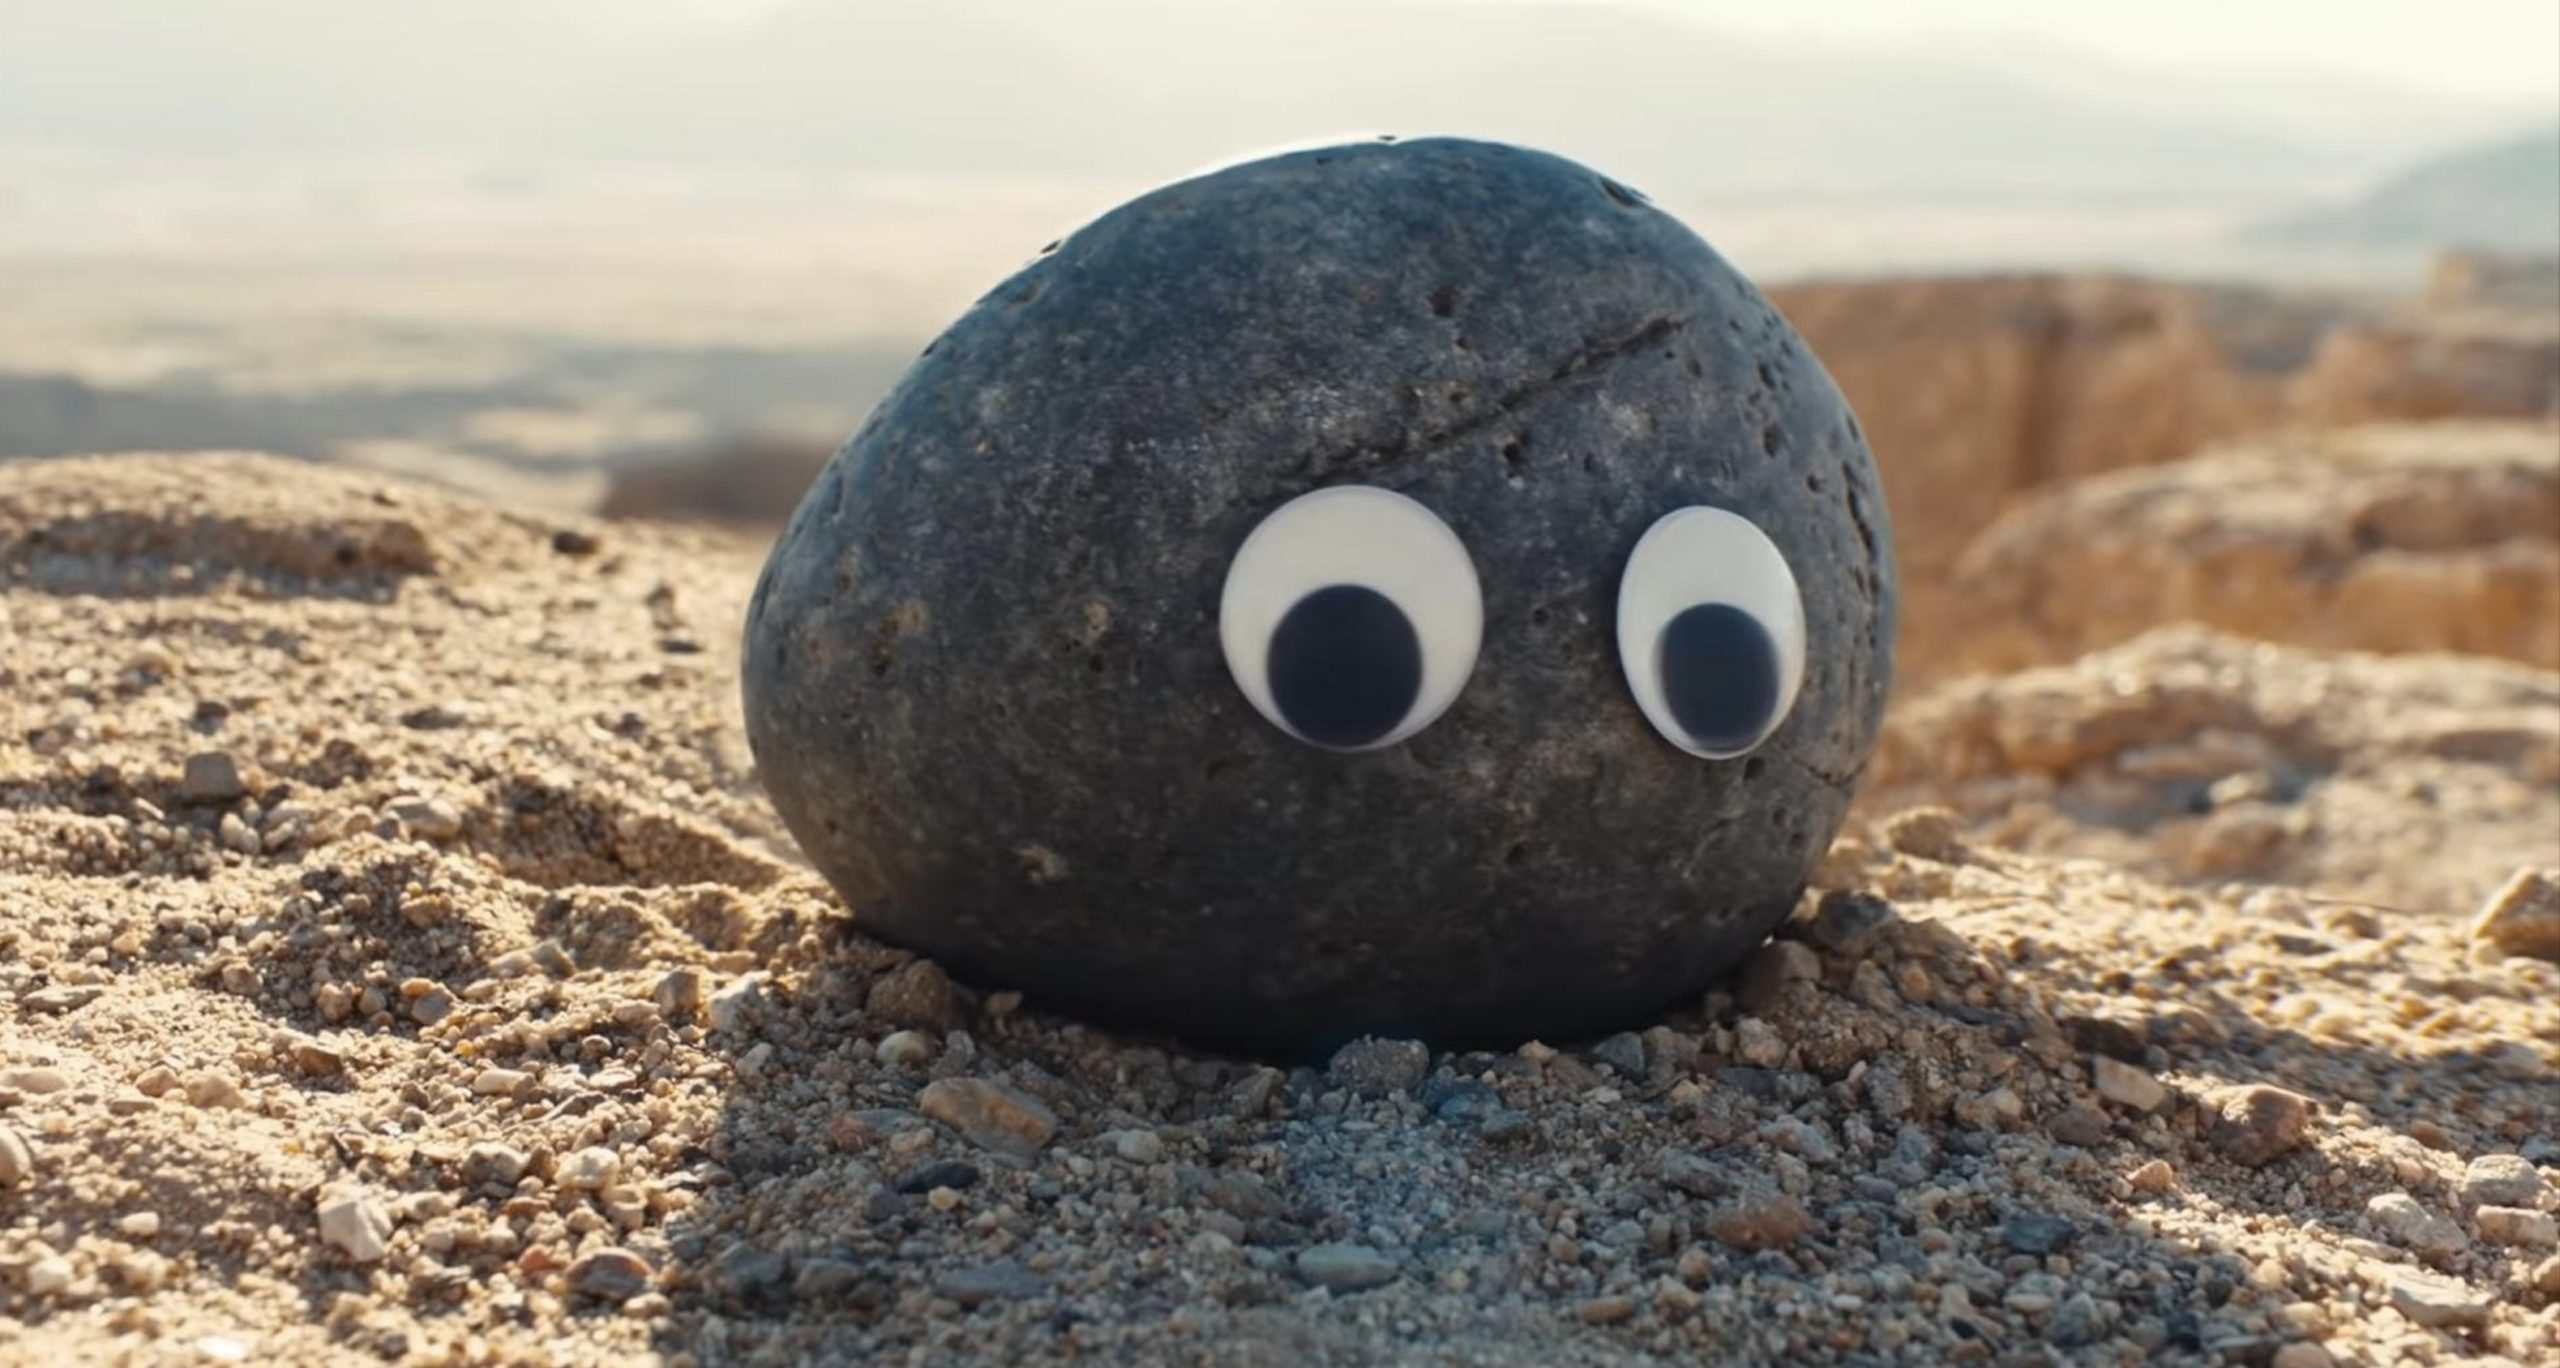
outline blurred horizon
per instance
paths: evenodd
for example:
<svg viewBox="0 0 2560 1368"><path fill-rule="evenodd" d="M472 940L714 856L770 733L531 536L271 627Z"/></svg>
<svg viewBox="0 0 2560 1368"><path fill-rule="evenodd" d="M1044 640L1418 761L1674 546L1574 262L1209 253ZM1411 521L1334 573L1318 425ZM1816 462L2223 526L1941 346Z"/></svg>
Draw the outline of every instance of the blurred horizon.
<svg viewBox="0 0 2560 1368"><path fill-rule="evenodd" d="M1958 273L2111 272L2394 301L2413 294L2444 247L2560 254L2560 5L2534 0L2033 3L2029 0L1351 0L1186 5L1175 0L563 0L398 6L330 0L0 2L0 381L0 457L129 446L253 446L439 473L558 502L596 498L604 469L717 452L779 434L804 448L842 436L930 336L1039 248L1146 188L1281 147L1384 133L1502 138L1568 155L1652 195L1760 284Z"/></svg>

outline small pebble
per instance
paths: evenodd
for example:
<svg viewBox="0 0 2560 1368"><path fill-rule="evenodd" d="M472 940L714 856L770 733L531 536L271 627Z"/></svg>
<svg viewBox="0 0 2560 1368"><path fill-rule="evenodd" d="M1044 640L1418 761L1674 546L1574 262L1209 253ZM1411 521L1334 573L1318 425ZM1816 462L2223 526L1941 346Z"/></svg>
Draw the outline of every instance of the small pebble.
<svg viewBox="0 0 2560 1368"><path fill-rule="evenodd" d="M1058 1123L1055 1114L1042 1102L1007 1085L976 1078L939 1079L925 1087L917 1102L924 1115L949 1126L980 1147L1026 1159L1036 1155L1054 1136Z"/></svg>
<svg viewBox="0 0 2560 1368"><path fill-rule="evenodd" d="M1309 1282L1340 1292L1359 1291L1384 1285L1398 1277L1399 1265L1396 1260L1366 1245L1347 1243L1325 1243L1304 1248L1295 1257L1295 1267L1300 1277Z"/></svg>
<svg viewBox="0 0 2560 1368"><path fill-rule="evenodd" d="M568 1289L574 1294L618 1303L647 1291L655 1271L648 1260L628 1249L608 1246L584 1254L570 1264L563 1275Z"/></svg>
<svg viewBox="0 0 2560 1368"><path fill-rule="evenodd" d="M1606 1065L1624 1079L1642 1080L1647 1072L1647 1055L1643 1038L1632 1032L1621 1032L1605 1038L1592 1047L1591 1054L1594 1061Z"/></svg>
<svg viewBox="0 0 2560 1368"><path fill-rule="evenodd" d="M2230 1161L2249 1167L2262 1167L2303 1144L2308 1135L2316 1107L2311 1100L2291 1091L2267 1085L2248 1085L2217 1092L2206 1139Z"/></svg>
<svg viewBox="0 0 2560 1368"><path fill-rule="evenodd" d="M226 752L205 752L188 756L183 763L182 775L175 790L177 800L184 803L207 804L230 803L246 795L246 790L234 758Z"/></svg>
<svg viewBox="0 0 2560 1368"><path fill-rule="evenodd" d="M1638 1308L1632 1298L1622 1295L1615 1295L1586 1299L1576 1306L1576 1316L1583 1323L1596 1326L1615 1325L1630 1319Z"/></svg>
<svg viewBox="0 0 2560 1368"><path fill-rule="evenodd" d="M2091 1058L2092 1085L2102 1098L2139 1113L2156 1111L2167 1098L2169 1090L2148 1070L2099 1053Z"/></svg>
<svg viewBox="0 0 2560 1368"><path fill-rule="evenodd" d="M35 1160L31 1148L17 1130L7 1125L0 1125L0 1188L14 1188L24 1185L34 1177L36 1170Z"/></svg>
<svg viewBox="0 0 2560 1368"><path fill-rule="evenodd" d="M920 1068L930 1063L936 1052L936 1042L922 1031L902 1029L885 1036L877 1045L874 1052L876 1061L891 1068L912 1069Z"/></svg>
<svg viewBox="0 0 2560 1368"><path fill-rule="evenodd" d="M2313 1341L2296 1341L2279 1346L2269 1361L2269 1368L2334 1368L2335 1360L2326 1348Z"/></svg>
<svg viewBox="0 0 2560 1368"><path fill-rule="evenodd" d="M1153 1131L1140 1129L1118 1131L1113 1140L1114 1151L1122 1160L1135 1164L1150 1165L1160 1162L1165 1156L1165 1147L1161 1138Z"/></svg>
<svg viewBox="0 0 2560 1368"><path fill-rule="evenodd" d="M2560 1223L2550 1214L2523 1208L2503 1206L2481 1206L2473 1214L2474 1229L2481 1239L2498 1244L2520 1247L2549 1247L2560 1243Z"/></svg>
<svg viewBox="0 0 2560 1368"><path fill-rule="evenodd" d="M2127 1181L2136 1191L2154 1195L2162 1195L2176 1191L2179 1185L2178 1175L2173 1167L2165 1160L2153 1159L2139 1166L2128 1175Z"/></svg>
<svg viewBox="0 0 2560 1368"><path fill-rule="evenodd" d="M2058 1217L2032 1213L2022 1213L2008 1218L2002 1229L2003 1241L2012 1252L2040 1256L2060 1252L2076 1241L2080 1230L2073 1222Z"/></svg>
<svg viewBox="0 0 2560 1368"><path fill-rule="evenodd" d="M2560 962L2560 874L2526 867L2519 870L2486 901L2468 931L2472 939L2493 945L2502 953Z"/></svg>
<svg viewBox="0 0 2560 1368"><path fill-rule="evenodd" d="M1824 891L1810 912L1788 922L1781 933L1805 940L1836 960L1851 961L1867 958L1899 921L1892 903L1874 894L1847 890Z"/></svg>
<svg viewBox="0 0 2560 1368"><path fill-rule="evenodd" d="M433 842L445 842L461 835L465 827L464 815L455 804L443 798L405 795L392 800L385 808L386 814L395 819L409 835Z"/></svg>
<svg viewBox="0 0 2560 1368"><path fill-rule="evenodd" d="M945 1033L965 1025L965 1006L959 990L938 964L926 959L913 959L875 980L868 990L865 1008L868 1015L886 1025Z"/></svg>
<svg viewBox="0 0 2560 1368"><path fill-rule="evenodd" d="M2368 1219L2392 1242L2432 1259L2446 1259L2466 1248L2468 1240L2452 1222L2428 1210L2413 1197L2404 1192L2389 1192L2372 1197L2365 1206Z"/></svg>
<svg viewBox="0 0 2560 1368"><path fill-rule="evenodd" d="M1814 1223L1809 1213L1795 1197L1778 1192L1760 1192L1743 1196L1717 1209L1705 1222L1705 1231L1724 1245L1747 1250L1771 1249L1791 1244L1812 1230Z"/></svg>
<svg viewBox="0 0 2560 1368"><path fill-rule="evenodd" d="M2546 1186L2535 1166L2519 1154L2489 1154L2474 1158L2467 1167L2460 1184L2460 1199L2465 1206L2490 1205L2528 1208L2537 1206Z"/></svg>
<svg viewBox="0 0 2560 1368"><path fill-rule="evenodd" d="M1419 1086L1430 1067L1429 1048L1418 1041L1363 1037L1341 1047L1331 1058L1326 1074L1333 1083L1371 1097L1410 1092Z"/></svg>
<svg viewBox="0 0 2560 1368"><path fill-rule="evenodd" d="M1021 1263L1011 1260L1003 1260L968 1268L954 1270L940 1275L933 1280L934 1292L966 1307L975 1307L991 1301L1016 1300L1039 1296L1048 1290L1046 1281Z"/></svg>
<svg viewBox="0 0 2560 1368"><path fill-rule="evenodd" d="M339 1189L322 1192L316 1211L321 1238L356 1263L374 1263L386 1256L393 1222L387 1209L378 1199L360 1190Z"/></svg>
<svg viewBox="0 0 2560 1368"><path fill-rule="evenodd" d="M67 1257L54 1255L38 1259L27 1267L25 1274L27 1289L31 1297L46 1298L55 1296L69 1289L75 1277L75 1267Z"/></svg>
<svg viewBox="0 0 2560 1368"><path fill-rule="evenodd" d="M578 1191L596 1191L613 1185L620 1175L622 1164L621 1158L613 1149L602 1146L592 1146L578 1150L560 1161L556 1173L556 1182L563 1188Z"/></svg>
<svg viewBox="0 0 2560 1368"><path fill-rule="evenodd" d="M2411 1322L2432 1328L2486 1324L2493 1306L2489 1297L2454 1279L2408 1270L2395 1271L2389 1285L2390 1304Z"/></svg>

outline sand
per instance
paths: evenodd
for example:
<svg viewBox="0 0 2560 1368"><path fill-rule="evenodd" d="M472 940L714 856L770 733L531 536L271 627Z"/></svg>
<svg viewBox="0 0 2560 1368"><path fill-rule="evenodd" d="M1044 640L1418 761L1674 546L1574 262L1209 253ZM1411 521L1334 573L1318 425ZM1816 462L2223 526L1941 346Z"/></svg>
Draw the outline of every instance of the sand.
<svg viewBox="0 0 2560 1368"><path fill-rule="evenodd" d="M734 722L734 631L761 547L720 534L519 514L385 477L253 457L72 458L0 470L0 1362L87 1362L1628 1363L1632 1361L2534 1363L2560 1356L2560 966L2473 932L2484 903L2525 927L2560 856L2560 676L2531 662L2303 649L2168 626L2069 664L1949 683L1898 708L1864 814L1834 850L1797 924L1738 980L1638 1034L1456 1057L1385 1042L1291 1069L1095 1032L880 946L798 861L757 792Z"/></svg>

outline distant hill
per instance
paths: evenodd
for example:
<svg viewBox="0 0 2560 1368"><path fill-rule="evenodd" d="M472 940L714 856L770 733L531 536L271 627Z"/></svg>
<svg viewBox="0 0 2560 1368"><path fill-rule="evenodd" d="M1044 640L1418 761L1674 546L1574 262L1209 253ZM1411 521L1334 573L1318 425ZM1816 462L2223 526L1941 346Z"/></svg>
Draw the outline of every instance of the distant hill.
<svg viewBox="0 0 2560 1368"><path fill-rule="evenodd" d="M2260 236L2274 240L2370 247L2457 247L2547 254L2560 253L2560 127L2548 131L2455 152L2429 160L2396 175L2349 203L2290 216L2263 226Z"/></svg>

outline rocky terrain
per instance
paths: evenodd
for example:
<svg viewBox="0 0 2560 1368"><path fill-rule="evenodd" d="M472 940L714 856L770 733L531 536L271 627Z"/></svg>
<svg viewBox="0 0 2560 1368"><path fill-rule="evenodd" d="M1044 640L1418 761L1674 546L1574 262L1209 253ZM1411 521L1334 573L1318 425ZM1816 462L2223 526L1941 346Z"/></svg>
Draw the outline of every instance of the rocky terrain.
<svg viewBox="0 0 2560 1368"><path fill-rule="evenodd" d="M1857 818L1789 928L1737 980L1630 1034L1458 1057L1376 1040L1321 1061L1242 1061L1094 1031L881 946L794 858L754 787L732 714L734 630L761 545L730 534L509 512L401 479L245 456L81 458L0 466L0 1170L0 1362L978 1362L1627 1364L1631 1362L2537 1364L2560 1344L2560 685L2549 635L2555 433L2530 427L2393 430L2142 465L1974 513L1992 532L1942 562L2003 621L2002 667L1913 692L1896 711ZM2214 566L2220 597L2165 573L2165 538Z"/></svg>

